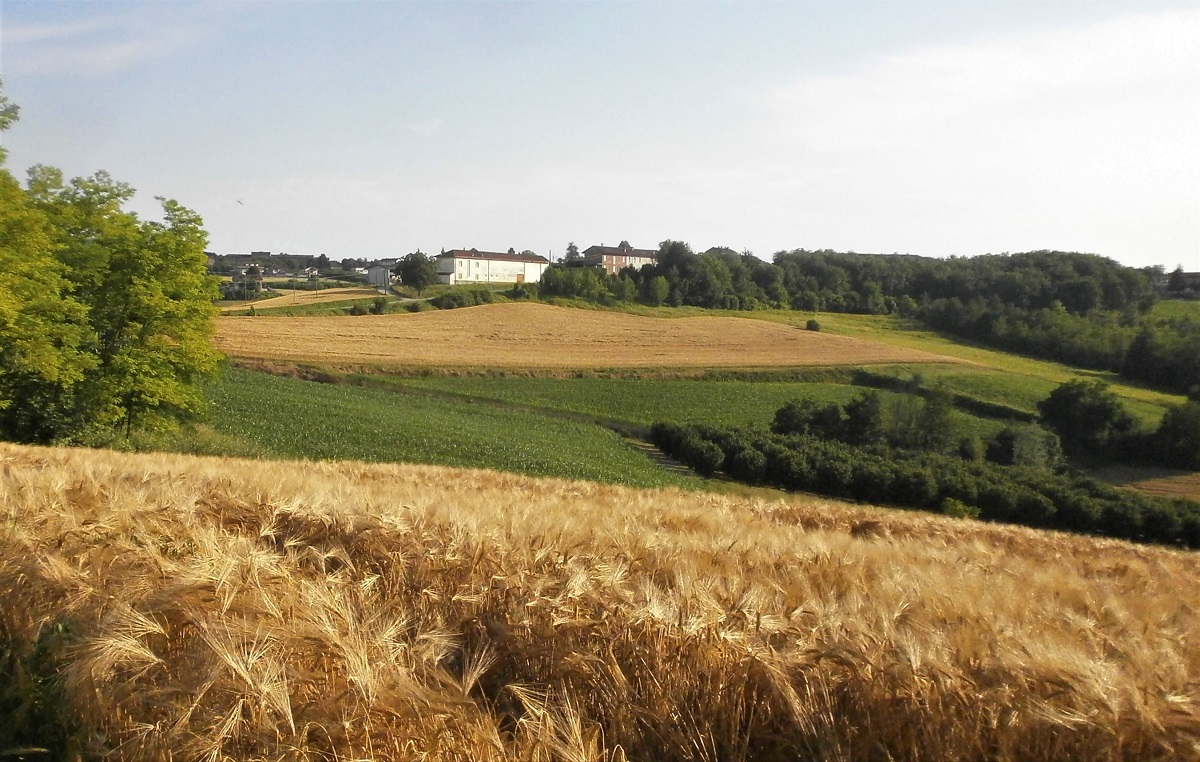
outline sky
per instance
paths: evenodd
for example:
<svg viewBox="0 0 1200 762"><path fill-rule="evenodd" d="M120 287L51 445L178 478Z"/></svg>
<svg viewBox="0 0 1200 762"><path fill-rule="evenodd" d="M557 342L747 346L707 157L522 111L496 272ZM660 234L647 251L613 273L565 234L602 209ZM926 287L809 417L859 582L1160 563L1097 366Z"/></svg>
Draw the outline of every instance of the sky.
<svg viewBox="0 0 1200 762"><path fill-rule="evenodd" d="M146 219L160 216L155 196L171 197L200 213L217 254L256 250L373 259L460 248L529 250L556 259L570 242L655 248L665 239L686 241L697 251L721 245L762 257L797 248L945 256L1052 249L1098 253L1126 264L1200 270L1200 2L1111 1L879 2L796 0L789 2L240 2L71 2L0 0L0 75L6 96L21 108L20 121L1 137L11 173L44 163L77 177L104 170L139 190L130 207Z"/></svg>

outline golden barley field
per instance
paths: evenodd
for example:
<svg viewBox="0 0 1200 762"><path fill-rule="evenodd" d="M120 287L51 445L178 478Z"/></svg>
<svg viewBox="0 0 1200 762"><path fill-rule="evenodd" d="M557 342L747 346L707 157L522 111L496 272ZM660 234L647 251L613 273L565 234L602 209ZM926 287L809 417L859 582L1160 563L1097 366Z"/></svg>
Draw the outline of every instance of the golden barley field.
<svg viewBox="0 0 1200 762"><path fill-rule="evenodd" d="M359 287L325 289L316 291L304 291L288 292L286 295L248 302L238 302L221 306L221 312L245 311L252 306L256 309L296 306L379 296L379 292L375 288Z"/></svg>
<svg viewBox="0 0 1200 762"><path fill-rule="evenodd" d="M516 760L540 762L682 760L1200 760L1200 556L1184 552L796 497L780 501L703 493L651 491L428 466L248 461L0 445L0 657L15 680L0 686L0 708L18 707L0 733L0 755L40 742L21 733L34 722L58 758L213 760Z"/></svg>
<svg viewBox="0 0 1200 762"><path fill-rule="evenodd" d="M962 362L938 355L854 338L812 332L764 321L726 317L653 318L606 311L579 310L532 303L506 303L451 310L377 316L261 317L224 317L217 320L216 347L237 358L300 362L347 363L394 366L439 366L513 368L622 368L767 367L908 362Z"/></svg>

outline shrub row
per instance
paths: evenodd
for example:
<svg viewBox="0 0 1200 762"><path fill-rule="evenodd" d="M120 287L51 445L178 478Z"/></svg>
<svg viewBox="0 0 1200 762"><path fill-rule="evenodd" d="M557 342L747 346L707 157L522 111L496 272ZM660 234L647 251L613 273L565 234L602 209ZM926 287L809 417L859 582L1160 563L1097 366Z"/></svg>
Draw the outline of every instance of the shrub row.
<svg viewBox="0 0 1200 762"><path fill-rule="evenodd" d="M430 304L440 309L449 309L473 306L489 303L496 301L496 296L492 291L485 289L468 289L451 291L428 300Z"/></svg>
<svg viewBox="0 0 1200 762"><path fill-rule="evenodd" d="M939 454L908 451L902 453L882 447L865 448L806 436L782 436L761 431L656 423L652 429L653 441L661 450L704 475L721 470L735 480L870 502L981 518L987 520L1200 549L1200 504L1184 500L1166 500L1118 490L1081 476L1035 468L1003 466L985 462L971 462Z"/></svg>

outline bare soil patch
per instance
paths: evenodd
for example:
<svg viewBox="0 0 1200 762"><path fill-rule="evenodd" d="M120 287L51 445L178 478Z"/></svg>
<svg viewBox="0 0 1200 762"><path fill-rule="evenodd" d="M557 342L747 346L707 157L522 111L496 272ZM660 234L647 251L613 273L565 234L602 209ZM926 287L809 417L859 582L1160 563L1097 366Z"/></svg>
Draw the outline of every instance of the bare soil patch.
<svg viewBox="0 0 1200 762"><path fill-rule="evenodd" d="M215 343L221 351L241 359L323 363L351 363L384 366L526 368L654 368L709 367L732 368L962 361L940 355L856 338L814 332L765 321L728 317L653 318L613 312L580 310L537 304L499 304L444 311L376 316L260 317L220 317Z"/></svg>

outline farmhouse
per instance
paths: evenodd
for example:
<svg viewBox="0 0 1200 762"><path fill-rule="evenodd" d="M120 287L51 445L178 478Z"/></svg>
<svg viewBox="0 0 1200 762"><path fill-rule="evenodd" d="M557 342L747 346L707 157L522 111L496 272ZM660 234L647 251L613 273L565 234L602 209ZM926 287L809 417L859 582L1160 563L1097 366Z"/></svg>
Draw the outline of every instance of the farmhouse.
<svg viewBox="0 0 1200 762"><path fill-rule="evenodd" d="M378 287L387 287L395 280L394 269L400 260L391 259L377 261L365 270L370 285Z"/></svg>
<svg viewBox="0 0 1200 762"><path fill-rule="evenodd" d="M529 254L482 252L475 249L459 250L444 252L437 257L437 271L439 282L446 284L475 283L522 283L539 281L549 262L545 257Z"/></svg>
<svg viewBox="0 0 1200 762"><path fill-rule="evenodd" d="M584 251L579 264L585 266L602 266L608 274L614 275L627 266L639 269L646 264L655 264L657 260L657 250L637 249L633 248L626 242L622 242L618 247L601 246L593 246Z"/></svg>

